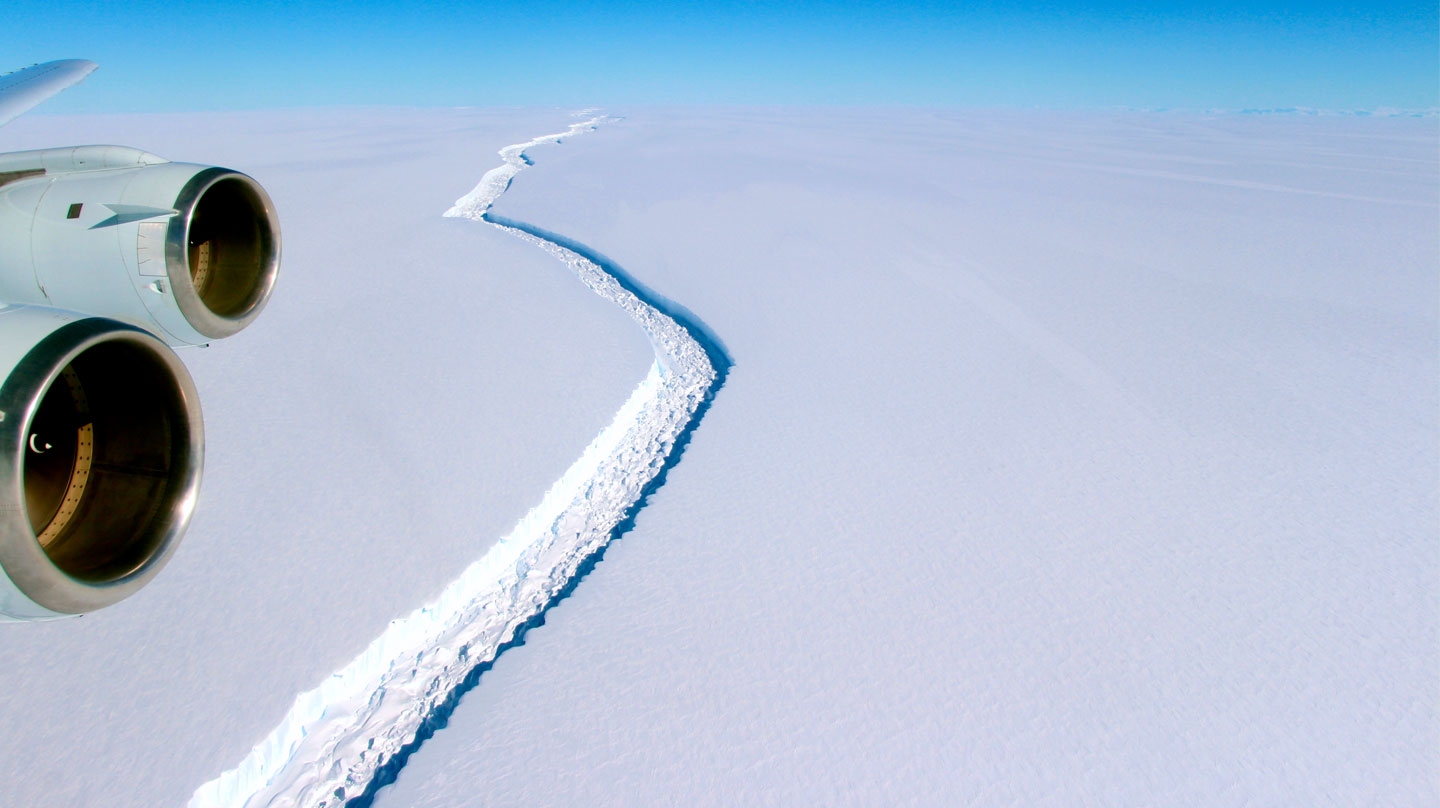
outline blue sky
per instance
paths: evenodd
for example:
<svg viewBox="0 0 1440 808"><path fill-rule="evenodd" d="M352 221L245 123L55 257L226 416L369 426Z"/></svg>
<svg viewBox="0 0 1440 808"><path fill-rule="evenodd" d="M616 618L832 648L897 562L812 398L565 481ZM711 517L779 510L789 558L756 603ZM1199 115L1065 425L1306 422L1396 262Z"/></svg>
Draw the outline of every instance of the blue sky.
<svg viewBox="0 0 1440 808"><path fill-rule="evenodd" d="M422 0L404 5L371 2L129 3L12 0L0 8L0 70L68 56L96 60L102 70L42 108L51 112L192 110L324 105L540 105L684 103L769 104L905 104L1074 108L1127 106L1199 109L1302 106L1338 109L1440 106L1440 20L1435 1L1412 3L975 3L874 2L674 3L658 7L631 2L477 3Z"/></svg>

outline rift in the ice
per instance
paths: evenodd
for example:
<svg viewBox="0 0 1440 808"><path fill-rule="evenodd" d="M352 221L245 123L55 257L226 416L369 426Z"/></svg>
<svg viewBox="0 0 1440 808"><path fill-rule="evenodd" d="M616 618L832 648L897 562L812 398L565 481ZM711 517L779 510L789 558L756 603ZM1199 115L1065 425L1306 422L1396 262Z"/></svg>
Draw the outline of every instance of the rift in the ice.
<svg viewBox="0 0 1440 808"><path fill-rule="evenodd" d="M547 135L501 149L502 165L492 170L444 215L486 222L539 247L568 266L591 291L625 311L650 336L657 361L605 428L515 527L428 604L392 622L363 652L312 690L299 694L281 723L236 766L196 790L191 808L248 805L369 805L384 786L394 781L415 750L447 722L466 691L473 689L498 654L524 643L527 630L543 623L546 611L569 595L603 557L603 547L633 528L638 514L678 462L732 365L724 346L692 313L648 289L610 260L583 245L534 227L485 215L529 162L527 148L557 141L565 135ZM570 125L567 136L593 130L600 117Z"/></svg>
<svg viewBox="0 0 1440 808"><path fill-rule="evenodd" d="M717 392L723 387L733 363L724 345L702 321L686 308L652 291L607 257L583 244L531 225L486 213L483 219L490 223L519 230L539 239L561 246L592 262L638 299L668 316L689 333L704 351L715 371L715 378L687 426L677 435L670 453L655 476L642 488L640 497L632 503L612 530L608 540L582 562L568 582L535 614L517 628L511 640L499 646L493 657L476 665L423 720L413 739L382 763L364 791L345 802L346 808L371 808L380 790L394 782L413 754L438 731L444 729L465 695L474 688L502 655L513 648L524 646L528 631L544 625L546 613L566 599L603 559L610 542L618 540L634 528L638 514L648 504L649 498L665 484L669 470L680 462L693 434L705 417Z"/></svg>
<svg viewBox="0 0 1440 808"><path fill-rule="evenodd" d="M705 323L687 308L656 292L637 280L607 256L581 243L531 224L510 219L488 211L483 216L483 221L522 231L534 237L563 247L590 261L612 277L626 290L648 305L664 313L685 329L704 350L720 379L715 388L719 387L728 368L733 364L724 344Z"/></svg>

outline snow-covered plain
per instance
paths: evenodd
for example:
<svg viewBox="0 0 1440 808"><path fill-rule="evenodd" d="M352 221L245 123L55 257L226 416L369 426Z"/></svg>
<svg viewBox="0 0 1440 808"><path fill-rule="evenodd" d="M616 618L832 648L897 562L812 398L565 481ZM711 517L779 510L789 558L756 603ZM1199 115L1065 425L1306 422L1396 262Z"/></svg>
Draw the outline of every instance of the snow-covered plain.
<svg viewBox="0 0 1440 808"><path fill-rule="evenodd" d="M543 152L494 210L584 243L697 314L726 343L735 365L681 462L626 535L522 647L500 658L377 805L1074 805L1425 805L1440 802L1440 538L1437 534L1437 173L1437 121L911 112L629 112L622 124Z"/></svg>
<svg viewBox="0 0 1440 808"><path fill-rule="evenodd" d="M491 215L564 240L692 312L735 362L679 464L581 584L493 666L375 802L382 806L549 804L1431 804L1440 799L1440 431L1439 427L1440 133L1434 120L714 109L635 111L565 144L538 146ZM29 118L0 131L0 149L108 140L247 170L273 192L286 234L285 276L268 312L243 335L186 357L202 390L210 448L200 511L174 563L139 596L82 620L7 628L0 706L0 804L177 805L260 743L293 702L491 549L613 417L655 359L643 333L550 255L484 223L439 217L497 163L497 149L570 124L563 111L365 111L133 118Z"/></svg>

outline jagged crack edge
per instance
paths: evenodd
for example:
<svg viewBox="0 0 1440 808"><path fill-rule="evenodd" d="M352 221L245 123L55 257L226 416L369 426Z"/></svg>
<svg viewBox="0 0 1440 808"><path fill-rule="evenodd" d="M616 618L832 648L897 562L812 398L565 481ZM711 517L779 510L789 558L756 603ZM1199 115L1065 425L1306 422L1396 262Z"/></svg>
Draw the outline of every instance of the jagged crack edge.
<svg viewBox="0 0 1440 808"><path fill-rule="evenodd" d="M733 362L725 346L703 322L686 308L656 293L638 281L611 259L579 242L522 222L498 216L487 211L481 219L501 227L522 231L537 239L561 246L593 263L644 304L669 316L701 346L710 362L715 377L687 425L676 437L669 453L657 473L641 490L640 496L626 509L621 519L599 547L584 559L566 584L535 614L516 629L512 639L496 649L494 657L475 666L466 676L423 721L414 738L383 763L363 792L345 803L345 808L371 808L380 790L394 783L412 755L445 726L465 695L478 685L484 673L489 671L501 655L510 649L523 646L527 632L544 625L546 613L569 597L580 583L602 562L610 544L622 538L635 527L637 517L652 495L665 484L669 471L679 464L690 442L727 378Z"/></svg>
<svg viewBox="0 0 1440 808"><path fill-rule="evenodd" d="M524 646L527 632L544 625L546 613L569 597L583 580L603 561L610 544L621 539L634 528L639 513L648 503L651 496L663 486L670 470L680 462L694 432L699 426L724 381L729 365L722 370L716 365L716 379L686 428L677 437L670 453L657 475L642 489L641 495L625 512L621 520L602 544L591 554L583 559L573 576L534 616L518 627L512 640L497 648L493 659L478 664L466 677L427 718L413 740L399 750L381 766L363 792L346 803L346 808L371 808L380 790L394 783L412 756L437 732L445 728L451 716L465 695L478 685L484 673L488 672L502 654L513 648Z"/></svg>
<svg viewBox="0 0 1440 808"><path fill-rule="evenodd" d="M484 221L524 232L535 238L555 244L573 252L593 263L617 281L620 286L644 303L675 320L704 350L713 368L720 377L718 389L733 363L726 345L705 323L686 307L660 294L636 279L612 259L582 243L532 224L511 219L487 210L482 217Z"/></svg>
<svg viewBox="0 0 1440 808"><path fill-rule="evenodd" d="M679 461L732 364L721 342L693 314L640 285L618 265L584 245L527 225L492 220L484 213L529 163L526 149L595 129L601 117L572 125L566 134L545 136L500 150L504 165L487 173L476 188L445 214L486 221L546 249L566 263L589 288L625 309L646 331L657 351L656 364L607 428L511 533L448 587L440 600L391 625L419 620L429 642L405 641L387 629L363 654L316 689L298 696L286 720L236 767L197 789L190 805L248 805L264 794L268 805L335 805L362 783L365 788L347 804L370 805L379 790L394 780L413 752L446 723L459 702L504 651L524 644L525 633L544 622L545 611L566 598L601 560L606 546L632 529L637 515ZM659 465L609 529L596 539L583 530L575 534L574 554L564 550L530 597L543 596L548 583L559 584L528 613L524 585L536 570L532 567L560 542L561 525L570 516L603 529L608 507L586 510L598 483L626 481L623 468L617 479L605 480L602 472L632 455L642 460L658 452ZM488 622L477 631L501 642L472 656L469 640L455 652L455 660L435 668L445 640L462 631L508 594L514 611L500 623ZM448 596L488 566L497 569L490 587L460 606L443 609ZM356 733L378 717L405 740L389 752L374 749L376 739L395 743L396 734L370 733L367 745L347 762L346 755L355 751ZM521 545L511 540L539 527L533 521L560 505L553 497L573 488L579 492L555 514L551 526ZM659 406L680 404L690 414L672 437L667 424L682 412ZM406 690L423 668L430 674L421 693ZM391 695L411 698L400 707L380 712ZM330 754L300 756L307 742ZM700 364L684 344L687 340L705 355ZM622 434L616 434L631 409L636 414ZM594 465L586 481L575 479L587 465ZM438 611L450 616L437 628ZM637 449L631 437L650 441ZM638 471L654 467L654 457ZM424 709L419 716L405 705ZM608 279L620 292L605 288ZM457 666L465 672L454 682ZM411 680L402 679L409 664Z"/></svg>

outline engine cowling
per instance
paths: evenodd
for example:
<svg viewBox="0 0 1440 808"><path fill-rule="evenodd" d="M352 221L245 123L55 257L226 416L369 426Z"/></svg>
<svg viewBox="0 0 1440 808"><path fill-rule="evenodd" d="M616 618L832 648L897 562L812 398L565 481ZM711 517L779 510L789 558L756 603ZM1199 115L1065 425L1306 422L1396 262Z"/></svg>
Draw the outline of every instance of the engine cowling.
<svg viewBox="0 0 1440 808"><path fill-rule="evenodd" d="M203 456L203 431L196 387L170 346L202 344L237 333L255 319L268 301L279 269L279 230L273 204L259 184L245 174L218 167L170 162L147 152L120 146L83 146L0 154L0 472L0 621L50 619L88 612L117 602L143 587L169 559L185 530L197 500Z"/></svg>
<svg viewBox="0 0 1440 808"><path fill-rule="evenodd" d="M0 154L0 301L51 306L113 318L153 330L172 345L201 344L236 333L257 317L270 296L279 268L279 230L273 204L262 187L247 175L224 168L172 162L140 150L115 146L85 146Z"/></svg>
<svg viewBox="0 0 1440 808"><path fill-rule="evenodd" d="M189 521L197 499L203 461L203 427L197 392L188 372L171 349L148 331L117 321L43 307L4 306L0 314L0 440L0 619L23 620L49 619L88 612L112 604L134 593L156 575L173 553Z"/></svg>

